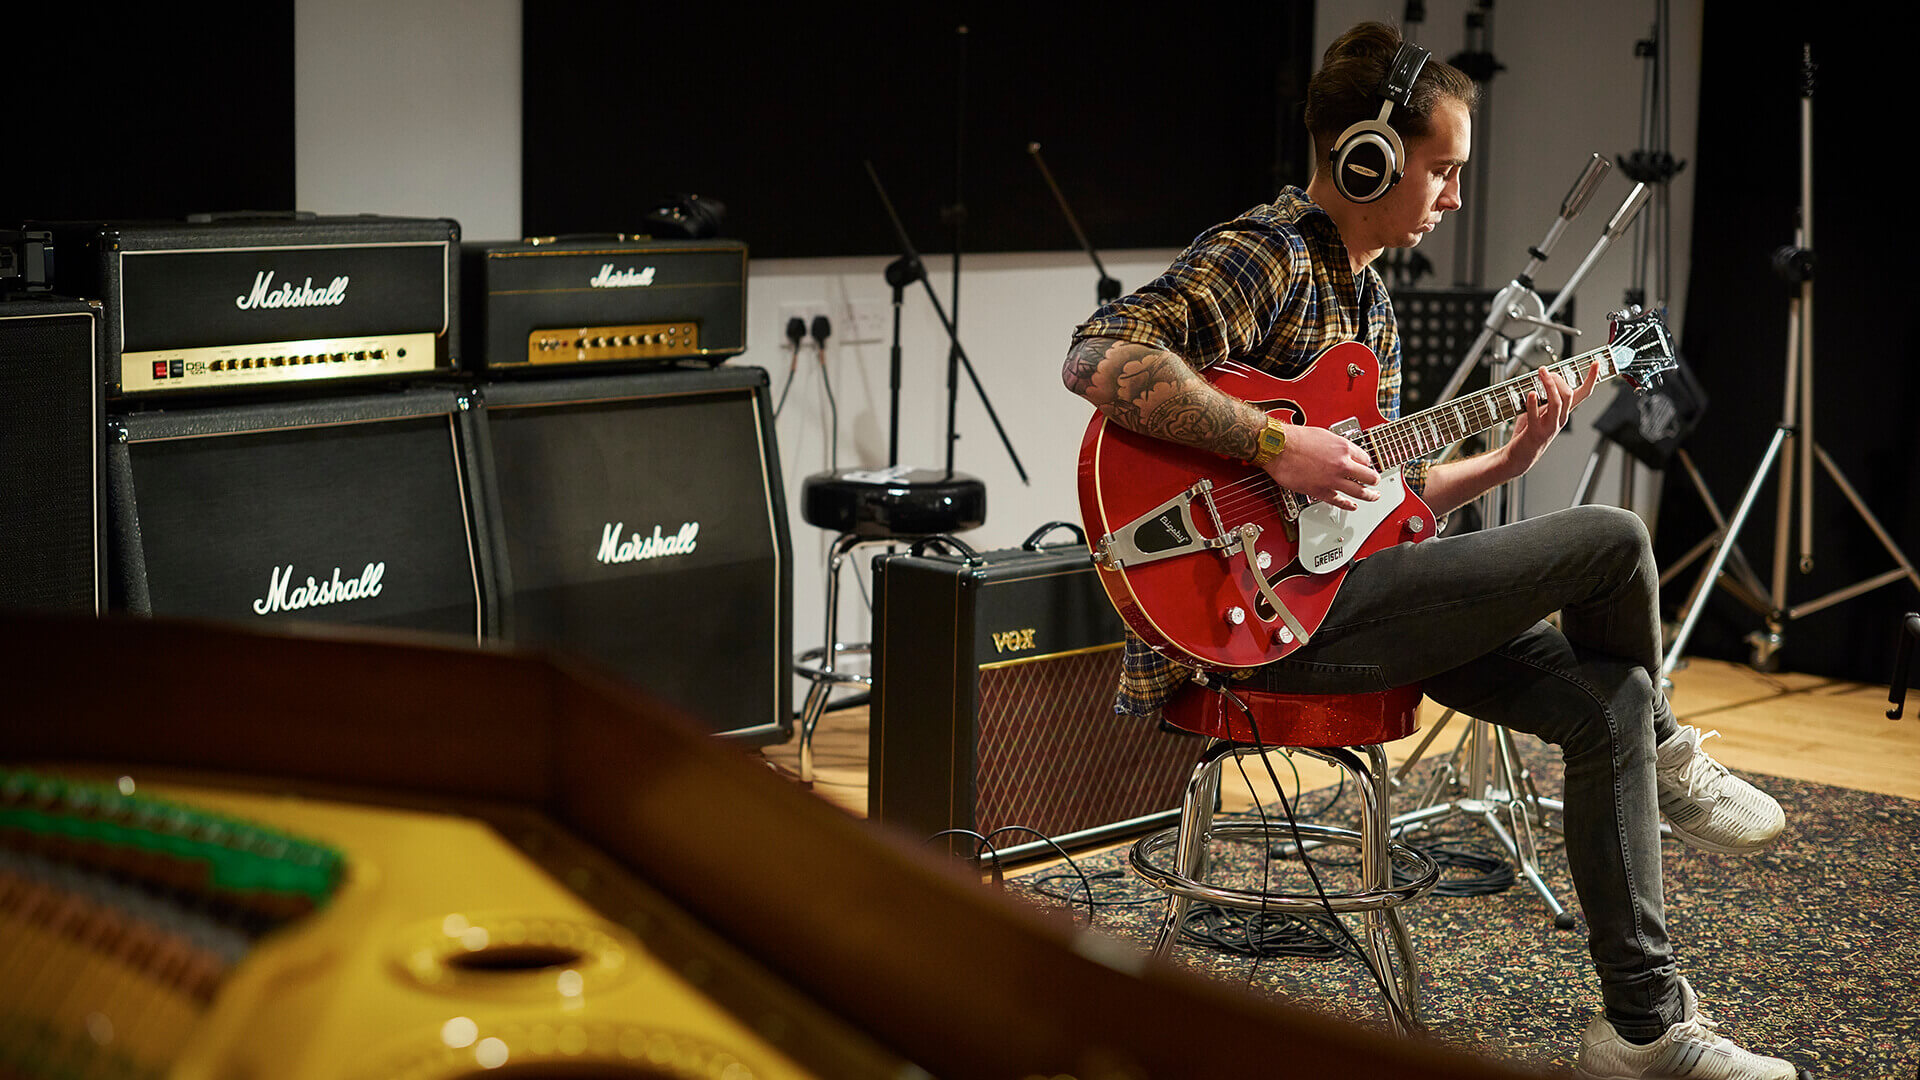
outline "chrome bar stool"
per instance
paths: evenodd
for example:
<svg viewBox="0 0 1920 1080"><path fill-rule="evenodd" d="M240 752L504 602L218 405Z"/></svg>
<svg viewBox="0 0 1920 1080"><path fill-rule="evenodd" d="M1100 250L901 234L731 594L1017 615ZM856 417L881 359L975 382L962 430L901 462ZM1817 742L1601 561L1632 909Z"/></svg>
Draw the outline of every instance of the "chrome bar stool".
<svg viewBox="0 0 1920 1080"><path fill-rule="evenodd" d="M1433 858L1389 837L1387 762L1383 745L1414 733L1422 690L1418 686L1351 695L1296 695L1237 688L1219 692L1196 683L1183 688L1162 711L1166 723L1210 738L1187 784L1178 825L1142 837L1130 850L1133 869L1169 898L1152 954L1163 957L1177 941L1193 900L1241 911L1314 915L1332 912L1361 914L1363 947L1379 975L1393 1029L1403 1034L1420 1028L1418 963L1398 907L1433 889L1440 875ZM1208 880L1208 848L1215 838L1293 847L1296 838L1286 822L1213 822L1222 766L1230 757L1283 748L1299 750L1344 769L1361 799L1358 830L1304 822L1297 825L1303 846L1342 845L1359 851L1359 882L1354 889L1318 895L1259 891ZM1395 886L1391 870L1397 864L1412 880Z"/></svg>
<svg viewBox="0 0 1920 1080"><path fill-rule="evenodd" d="M803 783L814 782L813 733L835 690L856 687L872 690L872 674L843 669L842 660L871 654L871 642L843 642L838 631L839 593L843 563L859 547L904 543L932 534L952 534L979 527L986 518L985 484L973 476L944 470L896 466L823 471L806 477L801 489L801 513L808 523L838 534L827 550L825 624L821 645L800 652L793 663L795 673L811 681L800 722L799 773Z"/></svg>

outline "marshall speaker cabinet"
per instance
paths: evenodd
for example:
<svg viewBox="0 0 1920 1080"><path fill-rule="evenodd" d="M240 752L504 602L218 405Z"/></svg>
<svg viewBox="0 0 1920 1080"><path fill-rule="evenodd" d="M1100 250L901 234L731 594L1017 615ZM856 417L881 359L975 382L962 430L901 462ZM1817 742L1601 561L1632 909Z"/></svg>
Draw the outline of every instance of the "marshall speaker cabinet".
<svg viewBox="0 0 1920 1080"><path fill-rule="evenodd" d="M875 558L875 703L870 722L870 816L925 837L949 828L988 834L1008 826L1025 827L993 837L994 848L1005 857L1044 851L1036 833L1067 846L1090 843L1175 822L1184 787L1201 748L1200 741L1113 713L1125 631L1098 582L1085 545L1041 546L1049 525L1016 549L977 554L943 537L916 545L916 552ZM931 550L950 543L958 555Z"/></svg>
<svg viewBox="0 0 1920 1080"><path fill-rule="evenodd" d="M93 614L101 610L105 599L102 406L98 373L98 306L84 301L41 299L0 300L0 608L25 608Z"/></svg>
<svg viewBox="0 0 1920 1080"><path fill-rule="evenodd" d="M37 225L56 237L55 285L63 292L103 300L105 375L111 395L129 398L270 389L337 380L399 380L451 368L457 360L458 225L451 220L377 217L239 217L173 222L54 223Z"/></svg>
<svg viewBox="0 0 1920 1080"><path fill-rule="evenodd" d="M492 382L484 390L488 471L480 488L489 529L496 530L504 637L591 658L694 717L713 732L761 742L784 740L791 732L791 544L764 370L751 367L719 367L551 380Z"/></svg>
<svg viewBox="0 0 1920 1080"><path fill-rule="evenodd" d="M485 632L484 557L467 505L469 401L452 391L417 390L343 398L130 414L115 420L109 443L115 590L123 607L136 613L203 618L256 625L297 620L434 631L478 642Z"/></svg>
<svg viewBox="0 0 1920 1080"><path fill-rule="evenodd" d="M551 372L584 365L640 367L692 361L710 366L745 350L747 248L736 240L653 240L642 237L609 236L598 240L567 238L465 245L463 309L472 361L495 372Z"/></svg>

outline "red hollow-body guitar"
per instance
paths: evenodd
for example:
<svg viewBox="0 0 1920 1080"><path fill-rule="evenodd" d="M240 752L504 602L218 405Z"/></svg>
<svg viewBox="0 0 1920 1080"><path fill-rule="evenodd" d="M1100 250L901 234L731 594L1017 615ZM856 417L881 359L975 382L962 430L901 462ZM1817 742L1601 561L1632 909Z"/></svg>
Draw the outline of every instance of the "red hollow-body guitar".
<svg viewBox="0 0 1920 1080"><path fill-rule="evenodd" d="M1288 423L1330 428L1365 448L1380 475L1380 499L1348 512L1281 488L1260 468L1130 431L1096 414L1084 437L1078 466L1082 517L1102 583L1125 623L1150 646L1181 663L1216 670L1244 669L1278 660L1308 642L1321 626L1347 570L1359 559L1390 546L1434 536L1434 514L1402 481L1401 466L1519 415L1538 383L1534 371L1399 420L1388 421L1377 409L1378 362L1367 346L1349 341L1328 349L1300 376L1284 380L1230 359L1210 366L1204 374L1216 386ZM1613 316L1609 345L1550 365L1575 386L1591 366L1600 380L1621 375L1641 391L1674 365L1670 340L1657 312Z"/></svg>

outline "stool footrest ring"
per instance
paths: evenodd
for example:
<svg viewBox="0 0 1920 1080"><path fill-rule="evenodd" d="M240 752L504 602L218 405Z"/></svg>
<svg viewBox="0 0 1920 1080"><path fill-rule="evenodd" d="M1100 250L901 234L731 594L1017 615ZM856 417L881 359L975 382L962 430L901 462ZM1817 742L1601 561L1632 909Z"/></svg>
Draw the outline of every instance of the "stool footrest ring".
<svg viewBox="0 0 1920 1080"><path fill-rule="evenodd" d="M1184 878L1155 860L1178 840L1178 828L1166 828L1139 839L1129 852L1133 869L1160 890L1176 896L1237 910L1272 911L1293 914L1322 914L1329 908L1342 913L1384 910L1400 906L1431 890L1438 881L1440 869L1432 857L1398 841L1388 846L1389 858L1415 877L1405 885L1362 892L1328 892L1325 906L1318 895L1291 895L1259 892ZM1214 839L1249 839L1267 843L1292 842L1292 830L1257 822L1215 822L1210 831ZM1362 835L1347 829L1310 823L1297 826L1301 838L1360 848Z"/></svg>
<svg viewBox="0 0 1920 1080"><path fill-rule="evenodd" d="M793 663L795 673L817 683L830 683L838 685L857 685L871 688L873 681L871 674L858 674L838 671L826 664L829 650L826 645L800 652ZM840 655L871 655L871 643L836 643L831 649L836 666Z"/></svg>

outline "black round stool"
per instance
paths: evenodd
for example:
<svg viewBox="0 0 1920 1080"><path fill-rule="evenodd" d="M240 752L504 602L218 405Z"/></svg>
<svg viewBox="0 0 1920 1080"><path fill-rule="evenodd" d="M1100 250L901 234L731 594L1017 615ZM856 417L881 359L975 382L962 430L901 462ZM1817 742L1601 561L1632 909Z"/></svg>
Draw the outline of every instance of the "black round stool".
<svg viewBox="0 0 1920 1080"><path fill-rule="evenodd" d="M800 652L793 663L795 672L811 681L801 719L799 766L802 782L813 782L812 735L834 689L855 686L871 689L873 676L839 670L842 656L871 654L871 642L841 642L836 628L841 564L856 547L896 543L936 534L951 534L979 527L986 517L985 485L975 477L946 470L893 466L824 471L807 476L801 488L801 513L805 522L839 534L829 548L826 564L826 603L823 645Z"/></svg>

